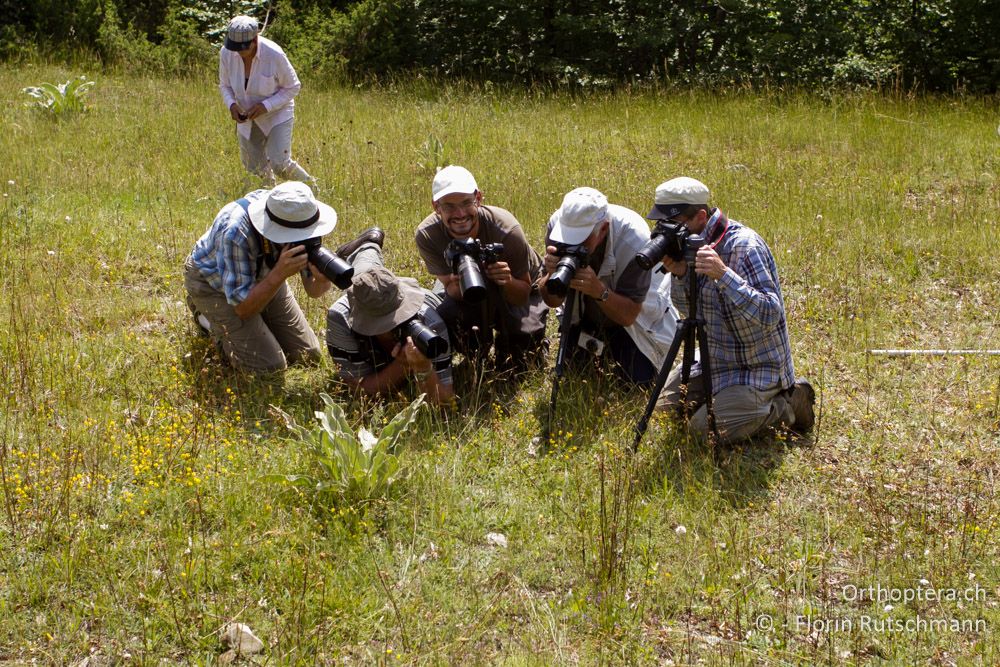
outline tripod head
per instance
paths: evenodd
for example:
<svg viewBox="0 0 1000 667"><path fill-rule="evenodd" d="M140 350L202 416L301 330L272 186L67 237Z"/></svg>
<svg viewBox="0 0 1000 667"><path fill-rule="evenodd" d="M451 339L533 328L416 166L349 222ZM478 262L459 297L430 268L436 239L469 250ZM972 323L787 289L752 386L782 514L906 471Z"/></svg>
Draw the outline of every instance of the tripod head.
<svg viewBox="0 0 1000 667"><path fill-rule="evenodd" d="M698 250L705 245L706 241L701 235L693 234L686 238L684 257L686 262L689 266L694 264Z"/></svg>

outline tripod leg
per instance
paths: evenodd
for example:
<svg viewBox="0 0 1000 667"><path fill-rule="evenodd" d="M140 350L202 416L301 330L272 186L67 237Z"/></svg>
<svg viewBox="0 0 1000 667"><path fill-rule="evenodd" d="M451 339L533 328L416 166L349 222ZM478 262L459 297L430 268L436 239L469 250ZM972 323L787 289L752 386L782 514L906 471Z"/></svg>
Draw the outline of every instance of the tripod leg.
<svg viewBox="0 0 1000 667"><path fill-rule="evenodd" d="M685 319L681 321L676 331L666 357L656 377L644 414L636 426L636 432L631 451L636 452L643 436L648 427L649 421L673 364L681 346L686 341L688 329L691 325L690 321Z"/></svg>
<svg viewBox="0 0 1000 667"><path fill-rule="evenodd" d="M683 414L686 420L690 419L691 415L691 403L688 399L691 373L691 369L694 363L696 340L697 325L696 321L690 321L685 328L684 349L682 360L681 375L682 406Z"/></svg>
<svg viewBox="0 0 1000 667"><path fill-rule="evenodd" d="M718 441L721 438L717 427L713 403L713 389L711 375L711 361L708 348L707 339L707 333L704 326L704 322L700 320L696 322L695 327L697 334L702 374L702 380L706 398L705 404L706 408L707 424L710 431Z"/></svg>
<svg viewBox="0 0 1000 667"><path fill-rule="evenodd" d="M569 332L572 325L572 319L576 294L575 290L569 290L564 302L563 318L560 324L560 337L550 399L548 415L548 423L545 428L544 437L547 444L554 418L559 385L565 370L565 359L567 351Z"/></svg>

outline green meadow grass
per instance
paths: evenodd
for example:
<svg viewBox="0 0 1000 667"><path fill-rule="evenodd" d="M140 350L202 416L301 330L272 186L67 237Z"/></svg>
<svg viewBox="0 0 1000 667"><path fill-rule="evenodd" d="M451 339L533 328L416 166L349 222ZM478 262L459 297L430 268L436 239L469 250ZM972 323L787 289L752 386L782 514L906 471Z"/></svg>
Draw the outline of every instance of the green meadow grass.
<svg viewBox="0 0 1000 667"><path fill-rule="evenodd" d="M308 455L288 438L279 410L307 423L325 390L343 398L357 426L389 420L410 397L383 404L353 400L338 387L332 365L290 370L281 381L249 380L231 373L190 329L181 279L181 263L221 206L255 186L242 172L232 127L212 81L144 79L91 72L90 112L56 121L26 107L20 88L81 74L54 66L0 70L0 390L0 661L18 664L212 664L222 652L217 630L232 619L249 624L267 646L257 663L754 664L994 664L998 663L998 358L985 356L883 358L864 353L869 348L998 348L1000 163L997 100L814 96L736 91L618 93L591 97L411 83L372 89L305 87L298 98L293 153L321 182L321 196L341 214L333 245L376 223L387 230L386 263L430 285L411 239L414 227L428 212L434 163L460 163L475 172L487 201L515 212L536 248L563 193L581 184L597 187L615 201L645 214L657 183L677 175L696 176L712 187L715 204L764 235L778 259L797 371L819 391L821 417L813 443L774 437L713 454L681 437L672 425L655 419L636 458L626 453L647 396L620 391L596 374L563 380L554 442L545 453L530 451L547 406L551 372L534 373L518 387L488 378L469 379L454 413L424 413L400 454L407 475L397 494L356 524L340 510L322 513L260 477L305 470ZM972 601L872 601L852 589L979 589ZM311 301L295 288L317 332L333 296ZM918 618L966 622L965 628L914 626ZM506 535L507 549L486 543L489 531Z"/></svg>

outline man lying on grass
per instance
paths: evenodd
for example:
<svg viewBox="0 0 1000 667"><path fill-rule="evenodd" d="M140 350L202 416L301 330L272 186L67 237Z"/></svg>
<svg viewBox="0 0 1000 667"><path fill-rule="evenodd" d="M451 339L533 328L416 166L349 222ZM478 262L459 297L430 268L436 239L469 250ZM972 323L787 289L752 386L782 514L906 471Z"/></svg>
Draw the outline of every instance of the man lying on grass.
<svg viewBox="0 0 1000 667"><path fill-rule="evenodd" d="M434 404L448 404L454 399L450 343L447 327L436 311L442 302L439 297L410 278L399 278L383 266L380 246L370 243L363 246L349 258L356 272L351 287L328 311L326 341L331 356L338 367L340 378L353 387L371 396L388 394L412 382Z"/></svg>
<svg viewBox="0 0 1000 667"><path fill-rule="evenodd" d="M695 270L698 277L698 316L705 321L716 424L722 442L742 440L768 426L787 426L802 434L813 427L815 391L807 381L795 379L783 302L775 261L765 241L754 230L726 217L720 209L709 206L709 188L693 178L679 177L658 185L649 218L682 225L691 233L701 235L706 243L697 252ZM704 437L708 430L703 380L697 361L693 367L687 393L688 408L695 410L689 424L690 432ZM681 366L674 367L660 396L657 408L681 411ZM688 304L686 287L688 280L673 280L671 299L685 317ZM675 276L683 279L689 266L666 255L662 265Z"/></svg>

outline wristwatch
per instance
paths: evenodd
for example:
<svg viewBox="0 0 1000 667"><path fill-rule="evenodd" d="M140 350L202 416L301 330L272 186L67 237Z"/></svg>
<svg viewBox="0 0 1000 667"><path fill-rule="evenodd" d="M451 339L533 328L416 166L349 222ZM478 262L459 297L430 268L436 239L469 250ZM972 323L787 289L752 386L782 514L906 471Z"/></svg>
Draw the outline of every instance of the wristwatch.
<svg viewBox="0 0 1000 667"><path fill-rule="evenodd" d="M602 302L606 302L609 298L610 294L610 290L606 285L600 297L600 301Z"/></svg>

